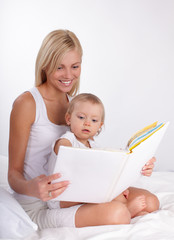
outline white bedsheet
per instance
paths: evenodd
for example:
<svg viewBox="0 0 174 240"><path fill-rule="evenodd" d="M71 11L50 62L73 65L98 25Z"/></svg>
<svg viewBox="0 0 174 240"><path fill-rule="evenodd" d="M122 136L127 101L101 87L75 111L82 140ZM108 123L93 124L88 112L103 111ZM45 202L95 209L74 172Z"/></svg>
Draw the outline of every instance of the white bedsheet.
<svg viewBox="0 0 174 240"><path fill-rule="evenodd" d="M151 191L157 195L160 201L160 210L153 213L138 217L132 219L131 224L127 225L105 226L94 227L78 228L68 228L46 229L38 231L23 240L174 240L174 172L154 172L151 177L142 177L138 183L133 186L144 188ZM4 187L7 186L7 159L0 157L0 185Z"/></svg>
<svg viewBox="0 0 174 240"><path fill-rule="evenodd" d="M107 226L92 227L80 228L69 228L47 229L42 230L35 233L31 236L24 239L29 240L31 239L36 240L49 240L47 239L54 240L93 240L124 240L174 240L174 172L154 172L150 178L146 177L142 177L138 184L134 185L137 187L145 188L151 191L157 195L160 201L160 210L153 213L138 217L132 219L131 224L127 225Z"/></svg>

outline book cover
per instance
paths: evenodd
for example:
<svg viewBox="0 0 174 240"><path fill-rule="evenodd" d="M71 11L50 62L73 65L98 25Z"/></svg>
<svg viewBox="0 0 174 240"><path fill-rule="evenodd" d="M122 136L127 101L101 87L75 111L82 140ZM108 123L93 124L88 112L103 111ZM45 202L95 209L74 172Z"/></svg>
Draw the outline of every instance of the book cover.
<svg viewBox="0 0 174 240"><path fill-rule="evenodd" d="M150 160L154 155L161 141L169 123L161 124L154 123L135 134L128 143L129 151L115 150L93 149L87 149L68 147L61 146L57 158L53 173L61 172L62 177L57 181L69 180L70 184L66 190L54 200L78 202L98 203L110 201L117 196L123 191L137 181L141 175L141 170L148 160Z"/></svg>

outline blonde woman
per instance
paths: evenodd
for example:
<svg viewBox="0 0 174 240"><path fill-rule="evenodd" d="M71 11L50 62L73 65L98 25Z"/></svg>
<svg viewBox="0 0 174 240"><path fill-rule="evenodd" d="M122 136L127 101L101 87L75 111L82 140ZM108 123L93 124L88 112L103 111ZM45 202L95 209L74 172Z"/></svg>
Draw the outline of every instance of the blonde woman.
<svg viewBox="0 0 174 240"><path fill-rule="evenodd" d="M9 168L8 177L9 183L14 192L14 196L20 203L33 221L37 223L40 229L50 227L56 227L60 226L59 218L58 216L59 212L50 211L47 207L46 201L56 197L65 190L69 183L68 181L54 184L51 183L54 179L60 178L58 173L47 177L47 162L51 152L53 142L66 132L67 128L65 120L65 114L67 110L69 102L69 98L76 95L78 91L80 78L82 57L82 47L76 35L70 31L66 30L57 30L48 34L43 41L36 60L35 73L35 87L21 94L15 101L11 112L10 121L9 154ZM144 166L143 175L151 175L155 159L154 158L149 161L150 165ZM134 188L132 197L140 193Z"/></svg>

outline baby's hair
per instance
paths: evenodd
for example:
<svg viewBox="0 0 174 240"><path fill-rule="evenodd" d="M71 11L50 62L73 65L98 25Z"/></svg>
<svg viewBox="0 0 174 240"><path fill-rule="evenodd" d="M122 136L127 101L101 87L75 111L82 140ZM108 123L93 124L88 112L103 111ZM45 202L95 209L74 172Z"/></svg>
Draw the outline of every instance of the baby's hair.
<svg viewBox="0 0 174 240"><path fill-rule="evenodd" d="M79 94L72 99L67 110L67 114L70 114L71 115L74 109L75 104L79 102L86 102L88 101L94 104L99 104L102 108L102 116L101 120L104 124L105 115L105 111L104 106L102 102L96 95L89 93L83 93Z"/></svg>

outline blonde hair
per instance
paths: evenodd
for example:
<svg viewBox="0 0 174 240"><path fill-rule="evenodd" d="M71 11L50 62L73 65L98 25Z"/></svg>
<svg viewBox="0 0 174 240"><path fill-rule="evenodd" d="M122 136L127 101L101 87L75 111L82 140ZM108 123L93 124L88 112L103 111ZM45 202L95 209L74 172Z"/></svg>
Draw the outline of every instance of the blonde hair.
<svg viewBox="0 0 174 240"><path fill-rule="evenodd" d="M64 55L69 51L74 49L78 51L81 58L83 53L81 45L78 39L74 33L68 30L56 30L51 32L47 35L43 41L37 56L35 67L35 86L38 86L42 84L47 81L46 73L45 70L47 70L48 74L52 73L52 72L56 71L57 67L60 63ZM78 80L76 83L68 94L72 96L76 95L79 89L80 80L80 76Z"/></svg>
<svg viewBox="0 0 174 240"><path fill-rule="evenodd" d="M79 94L73 98L69 104L69 106L66 113L67 114L71 115L73 111L76 104L76 103L81 102L86 102L88 101L94 104L99 104L101 106L102 110L102 115L101 120L104 124L105 116L105 111L104 106L102 102L97 96L90 93L82 93L80 94Z"/></svg>

